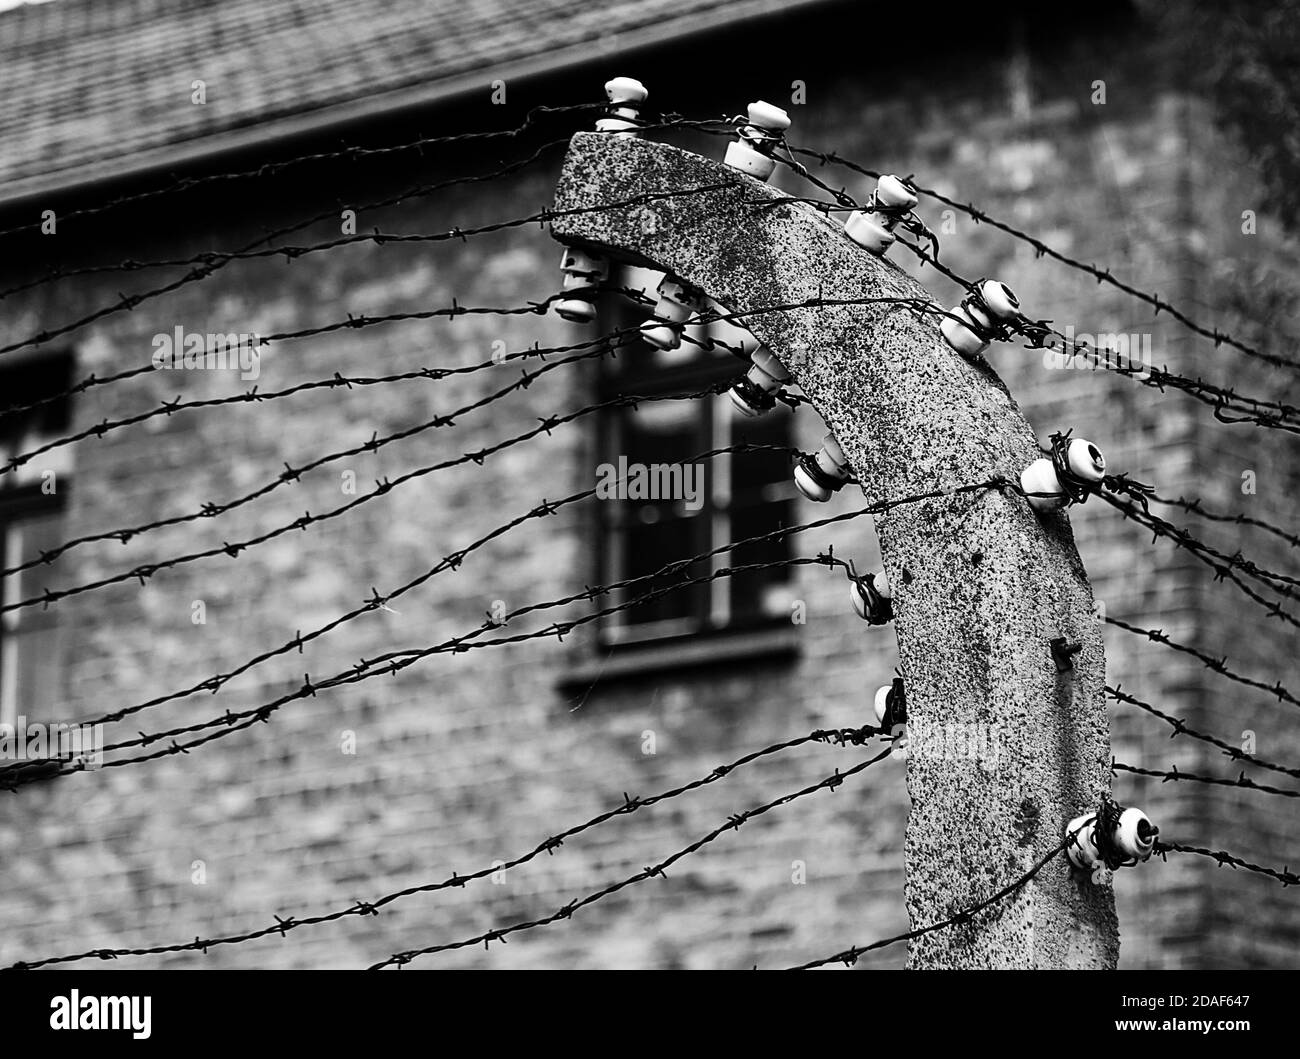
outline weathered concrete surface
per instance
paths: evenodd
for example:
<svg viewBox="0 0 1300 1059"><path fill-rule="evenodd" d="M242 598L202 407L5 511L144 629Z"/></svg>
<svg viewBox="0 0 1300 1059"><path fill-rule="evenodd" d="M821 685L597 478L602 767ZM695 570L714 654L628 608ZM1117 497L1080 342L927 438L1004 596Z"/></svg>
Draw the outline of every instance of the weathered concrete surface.
<svg viewBox="0 0 1300 1059"><path fill-rule="evenodd" d="M877 521L884 563L895 591L895 626L907 689L913 752L907 764L911 805L906 846L906 904L914 928L948 917L1014 880L1061 841L1065 824L1109 787L1109 733L1103 697L1104 656L1088 583L1064 515L1039 519L1017 495L985 492L904 506ZM574 137L557 190L556 208L563 211L726 182L720 190L557 218L553 229L560 240L595 243L624 258L673 271L736 313L813 298L928 297L922 287L891 263L874 258L847 240L840 224L799 203L758 209L781 194L716 162L661 144L580 133ZM834 431L869 500L879 500L1017 473L1038 452L1035 438L996 375L962 360L940 339L936 319L919 320L903 307L888 304L804 309L753 316L744 324L779 356ZM908 964L918 968L1114 967L1119 949L1112 891L1072 875L1060 855L1028 886L971 922L912 942ZM950 738L986 725L995 752L972 759L953 755ZM1083 645L1071 674L1057 675L1047 642L1057 634ZM887 674L864 674L861 705L866 716L872 690Z"/></svg>

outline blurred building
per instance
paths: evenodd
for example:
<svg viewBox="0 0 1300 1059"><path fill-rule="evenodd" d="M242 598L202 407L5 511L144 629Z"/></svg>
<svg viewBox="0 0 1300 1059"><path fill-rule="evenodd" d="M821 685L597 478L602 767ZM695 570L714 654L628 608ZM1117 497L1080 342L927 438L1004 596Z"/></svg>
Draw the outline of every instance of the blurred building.
<svg viewBox="0 0 1300 1059"><path fill-rule="evenodd" d="M54 231L4 235L0 285L7 290L48 272L240 249L307 218L324 218L277 241L303 247L357 232L438 233L527 216L549 205L563 144L500 177L426 193L415 187L496 170L589 123L584 115L541 115L524 134L341 157L332 152L518 126L532 108L596 101L611 75L642 78L656 108L698 118L733 114L760 96L792 111L792 140L919 180L1275 352L1294 348L1296 322L1270 296L1298 260L1242 159L1184 84L1153 17L1110 3L1065 16L1014 2L995 11L943 3L892 30L883 11L834 2L480 2L59 0L0 14L0 228L57 220ZM890 632L869 630L850 612L843 575L813 566L718 582L556 638L448 655L287 704L267 721L181 754L26 787L0 802L0 962L241 932L504 862L607 807L696 779L749 751L823 727L861 725L897 661ZM743 439L814 448L824 429L811 409L742 422L721 398L593 413L483 459L411 479L339 517L247 547L7 614L0 635L0 721L81 720L200 684L394 589L535 505L593 487L601 462L671 460ZM597 330L527 313L462 315L330 331L266 346L254 380L235 370L146 373L0 420L6 454L171 402L279 390L310 380L414 373L408 380L179 412L43 454L0 480L0 523L10 568L65 540L174 517L237 498L318 457L428 423L510 385L520 364L432 379L414 374L592 338ZM908 801L904 765L890 760L854 781L757 819L649 883L628 888L559 924L440 957L449 967L768 967L800 962L904 930L902 848ZM84 379L149 364L160 333L290 333L353 318L461 307L523 308L559 289L558 246L537 223L456 240L352 244L312 253L79 275L10 294L0 304L0 344L14 343L205 267L211 274L0 360L5 406L29 404ZM399 598L207 692L126 717L106 734L124 740L266 703L366 659L463 635L491 615L653 569L722 542L858 507L850 489L820 507L793 492L784 458L751 456L705 461L701 504L585 502L521 524ZM348 967L542 915L668 855L745 808L822 779L855 753L819 744L773 756L678 800L616 819L503 876L263 941L139 961L166 967ZM226 514L86 544L4 581L8 603L246 539L349 502L384 480L494 445L613 393L695 390L736 369L731 357L691 347L665 364L642 351L565 366L442 427L326 464ZM1219 424L1203 405L1104 373L1047 368L1040 354L1009 345L989 354L1040 437L1070 427L1104 447L1112 468L1224 509L1294 526L1296 454L1279 432ZM1190 557L1091 503L1072 517L1104 613L1169 635L1269 684L1300 685L1292 628L1254 606ZM1170 856L1117 879L1124 967L1293 966L1300 935L1294 891L1200 858ZM1086 335L1125 335L1172 370L1282 399L1291 379L1207 341L988 225L924 200L922 210L957 273L1003 278L1031 314ZM1197 727L1283 763L1300 752L1292 706L1212 675L1199 661L1113 627L1106 630L1111 682ZM1296 860L1300 828L1284 797L1119 774L1117 797L1145 807L1168 838L1279 866ZM1235 777L1241 766L1128 706L1113 707L1115 757L1134 765ZM1275 570L1292 557L1277 537L1172 511L1171 520ZM861 520L790 538L786 555L834 551L868 568L879 560L872 532ZM174 181L271 165L259 175L130 200ZM820 173L862 200L872 185L845 168ZM635 323L636 305L610 296L601 325ZM578 604L510 624L512 634L591 609ZM673 141L721 156L722 140L674 132ZM946 305L960 292L925 269L918 274ZM902 945L862 963L901 966ZM112 211L70 215L120 197Z"/></svg>

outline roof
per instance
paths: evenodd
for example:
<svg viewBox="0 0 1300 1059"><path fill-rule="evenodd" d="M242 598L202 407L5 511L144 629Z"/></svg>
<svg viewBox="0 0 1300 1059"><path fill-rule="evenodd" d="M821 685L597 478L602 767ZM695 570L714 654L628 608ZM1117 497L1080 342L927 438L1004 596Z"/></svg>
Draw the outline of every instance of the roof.
<svg viewBox="0 0 1300 1059"><path fill-rule="evenodd" d="M484 90L489 81L551 71L733 22L808 4L812 0L452 0L57 0L0 11L0 202L187 162L296 133L322 132L366 117ZM191 103L192 81L205 81L207 104Z"/></svg>

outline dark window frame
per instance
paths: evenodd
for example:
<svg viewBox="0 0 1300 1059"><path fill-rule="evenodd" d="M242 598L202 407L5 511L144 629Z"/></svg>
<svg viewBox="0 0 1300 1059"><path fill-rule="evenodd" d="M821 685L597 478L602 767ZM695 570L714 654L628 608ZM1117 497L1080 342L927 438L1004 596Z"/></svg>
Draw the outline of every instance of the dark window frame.
<svg viewBox="0 0 1300 1059"><path fill-rule="evenodd" d="M746 575L725 577L684 590L691 600L687 615L654 622L628 621L626 611L597 622L597 644L605 651L679 644L691 638L748 635L790 625L790 614L736 613ZM677 516L673 522L689 524L689 555L699 555L725 543L770 529L763 521L764 511L778 525L792 525L797 508L788 468L761 489L739 494L732 485L738 456L727 455L705 462L705 487L701 509L691 517ZM600 401L631 393L650 397L693 392L742 376L747 364L728 351L702 349L688 360L657 363L648 347L633 342L600 362L596 390ZM594 561L597 583L606 584L634 575L620 568L619 556L632 532L626 501L603 501L596 504ZM743 421L737 423L725 395L692 400L695 432L690 454L741 441L746 432ZM622 434L636 412L626 405L601 412L596 427L596 464L615 462L620 454L630 456ZM649 316L648 309L612 292L599 297L598 321L604 334L634 325ZM780 444L793 445L794 431L789 409L781 408L753 424L767 433L779 424ZM683 576L696 577L721 567L743 564L730 549L705 563L693 564ZM789 567L762 584L794 586ZM785 557L792 555L789 537L769 545ZM734 530L740 519L764 528ZM605 605L623 602L622 595L604 600ZM666 602L682 596L680 589L663 598ZM774 488L783 493L777 498L764 495ZM763 574L747 575L756 586ZM723 475L720 500L716 476ZM752 512L757 518L742 518Z"/></svg>

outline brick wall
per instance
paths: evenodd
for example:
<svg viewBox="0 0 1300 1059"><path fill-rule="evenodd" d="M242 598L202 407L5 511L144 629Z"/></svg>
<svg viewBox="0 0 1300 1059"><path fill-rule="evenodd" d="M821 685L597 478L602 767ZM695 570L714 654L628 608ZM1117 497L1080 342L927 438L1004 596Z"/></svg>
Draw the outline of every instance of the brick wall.
<svg viewBox="0 0 1300 1059"><path fill-rule="evenodd" d="M589 634L442 657L285 706L269 722L184 755L30 788L0 804L0 962L98 946L134 946L248 929L490 866L607 807L697 778L748 751L824 726L859 725L896 662L890 633L870 632L848 611L842 578L809 566L794 575L808 615L795 661L647 672L574 691L565 680L597 656ZM1270 225L1245 167L1130 24L1098 32L1031 20L1016 34L952 17L924 59L886 58L864 72L848 43L827 42L807 20L753 31L755 46L781 32L788 61L779 80L744 64L745 34L512 88L508 116L482 99L422 120L422 130L514 123L530 105L588 98L611 72L641 75L661 105L690 114L732 113L760 94L779 102L790 78L807 82L792 138L921 179L1214 319L1228 319L1271 349L1285 346L1254 314L1252 271L1294 267L1295 246ZM588 419L470 465L415 479L341 517L250 549L57 603L67 631L66 716L80 718L198 682L392 589L511 516L593 484L593 423ZM844 785L755 820L650 883L629 888L556 926L441 957L445 966L747 967L790 964L906 929L901 893L906 796L902 763L890 759ZM350 247L296 259L240 262L136 310L107 317L69 339L83 371L107 372L148 360L152 334L174 328L275 333L339 319L451 305L518 306L555 289L555 244L533 225L458 242ZM507 385L518 368L182 413L76 447L68 535L133 524L236 496L321 453L426 422ZM246 945L146 961L157 966L352 966L543 914L669 854L740 811L853 764L861 752L818 746L771 757L687 797L618 819L501 878L401 901L377 917L353 918ZM118 726L111 738L186 724L260 703L386 650L431 644L476 627L496 599L510 607L569 594L593 578L589 514L574 507L515 530L391 605L239 678L220 693L170 703ZM1293 518L1289 446L1244 427L1221 427L1192 402L1094 372L1045 370L1037 354L1008 346L991 357L1041 436L1071 425L1137 478L1285 523ZM247 537L347 502L343 471L365 492L373 482L492 444L591 399L591 364L561 368L450 427L330 464L227 516L70 552L66 584ZM1201 566L1093 501L1074 518L1080 549L1107 612L1231 657L1240 670L1296 683L1288 628L1253 614ZM1118 878L1123 966L1287 965L1297 948L1294 895L1269 882L1175 856ZM495 166L504 153L487 147L411 158L408 171L322 167L124 215L58 247L89 262L188 254L246 242L288 217L378 197L409 182ZM1283 382L1150 316L1141 306L958 214L942 237L944 259L961 274L1004 278L1031 313L1084 332L1149 332L1157 363L1280 392ZM269 346L257 385L267 391L310 379L475 364L495 351L576 342L584 332L550 317L467 316L333 333ZM1263 757L1294 761L1295 726L1282 707L1215 679L1192 660L1113 629L1108 635L1110 681L1228 740L1250 727ZM1116 795L1146 808L1167 836L1281 865L1296 846L1295 815L1261 794L1142 783L1120 775ZM425 233L517 216L548 204L559 155L519 176L361 214L358 228ZM230 395L248 386L231 375L164 372L83 394L75 410L79 427L145 410L163 399ZM4 340L93 309L152 277L95 277L41 288L4 305ZM1114 710L1115 755L1133 764L1234 774L1212 751L1121 705ZM865 566L879 560L870 527L857 521L798 537L797 555L833 547ZM1286 545L1252 534L1248 551L1269 567L1286 563ZM846 495L797 512L802 522L857 506ZM797 415L800 445L814 447L821 427L809 410ZM1238 236L1240 209L1260 212L1260 235ZM842 170L830 178L863 199L869 184ZM904 950L875 952L863 965L901 966ZM956 300L952 284L921 271L941 301ZM1240 495L1240 472L1259 469L1258 494ZM1107 105L1089 104L1094 79L1107 79ZM328 239L339 227L324 223L293 241ZM191 624L194 601L206 604L206 625ZM28 272L11 257L7 285Z"/></svg>

